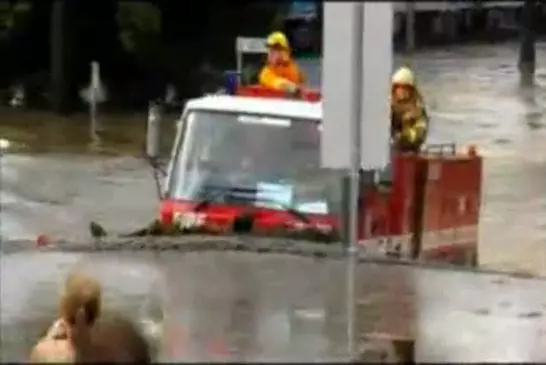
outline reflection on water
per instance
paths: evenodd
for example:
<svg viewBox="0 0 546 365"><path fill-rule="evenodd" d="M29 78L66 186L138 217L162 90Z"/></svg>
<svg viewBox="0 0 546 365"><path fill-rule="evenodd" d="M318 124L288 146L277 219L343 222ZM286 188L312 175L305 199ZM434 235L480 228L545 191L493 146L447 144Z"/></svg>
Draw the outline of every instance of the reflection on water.
<svg viewBox="0 0 546 365"><path fill-rule="evenodd" d="M0 281L2 292L2 360L22 359L47 318L52 318L59 287L67 271L77 268L98 277L105 285L107 307L117 309L137 320L142 318L147 297L155 297L164 317L161 359L176 361L305 361L311 359L322 361L340 361L348 359L347 336L346 268L343 261L305 258L285 255L219 252L184 254L173 252L120 252L87 254L23 253L2 257ZM515 279L486 274L476 277L471 273L389 266L368 264L357 267L355 338L361 348L364 335L386 333L399 337L417 337L418 359L424 361L545 361L546 355L542 350L546 325L544 318L546 281Z"/></svg>
<svg viewBox="0 0 546 365"><path fill-rule="evenodd" d="M23 110L0 107L0 113L2 120L0 127L0 137L9 139L12 143L11 152L34 153L97 153L109 155L135 155L142 156L144 150L145 134L146 112L141 112L132 114L126 113L114 114L110 113L100 117L101 121L100 143L96 144L91 141L89 134L89 116L84 113L67 117L53 115L49 113ZM178 115L170 114L165 116L162 125L162 147L164 151L169 150L176 126L175 121Z"/></svg>

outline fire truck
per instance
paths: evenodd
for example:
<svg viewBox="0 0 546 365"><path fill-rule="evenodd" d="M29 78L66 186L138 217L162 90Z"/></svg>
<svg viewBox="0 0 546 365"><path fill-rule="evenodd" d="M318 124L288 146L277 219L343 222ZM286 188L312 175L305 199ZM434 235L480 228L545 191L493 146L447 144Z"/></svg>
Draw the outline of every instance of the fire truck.
<svg viewBox="0 0 546 365"><path fill-rule="evenodd" d="M303 90L296 98L256 85L246 85L241 80L242 60L238 57L238 71L227 73L224 93L208 95L188 101L177 123L177 133L161 194L159 222L162 227L177 226L187 233L222 234L232 233L296 237L311 241L343 242L347 195L343 172L321 167L320 158L322 111L321 93L317 90ZM441 261L459 265L476 266L478 261L478 232L481 200L482 160L474 146L460 149L453 144L428 145L419 153L393 153L389 169L381 178L370 181L363 176L361 180L358 207L359 216L358 246L372 256L394 258L405 260ZM157 128L152 117L148 126L148 157L157 158ZM263 50L248 42L241 52L258 53Z"/></svg>

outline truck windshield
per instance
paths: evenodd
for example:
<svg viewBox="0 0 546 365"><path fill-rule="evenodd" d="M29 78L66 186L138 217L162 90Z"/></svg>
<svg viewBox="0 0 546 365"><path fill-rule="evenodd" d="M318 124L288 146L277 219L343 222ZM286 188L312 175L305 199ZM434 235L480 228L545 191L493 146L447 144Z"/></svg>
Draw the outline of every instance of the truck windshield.
<svg viewBox="0 0 546 365"><path fill-rule="evenodd" d="M198 201L213 198L213 203L240 204L249 204L277 209L296 209L305 213L327 214L332 212L333 202L338 201L339 179L331 173L320 168L320 126L318 120L293 119L270 115L258 115L241 113L198 111L189 111L181 129L182 134L177 143L168 184L167 199ZM214 194L218 190L226 192L226 194Z"/></svg>

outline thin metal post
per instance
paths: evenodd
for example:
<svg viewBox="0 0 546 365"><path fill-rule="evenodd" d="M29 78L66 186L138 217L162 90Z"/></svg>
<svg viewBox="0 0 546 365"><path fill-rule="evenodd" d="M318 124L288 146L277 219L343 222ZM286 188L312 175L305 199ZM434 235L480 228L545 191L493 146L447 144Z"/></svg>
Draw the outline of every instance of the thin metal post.
<svg viewBox="0 0 546 365"><path fill-rule="evenodd" d="M523 6L521 26L521 41L519 55L519 60L518 64L520 73L520 82L522 86L530 86L534 83L534 79L536 66L536 48L535 19L536 5L533 0L526 0Z"/></svg>
<svg viewBox="0 0 546 365"><path fill-rule="evenodd" d="M96 125L97 105L96 100L93 96L90 103L89 113L90 119L90 137L91 141L96 141L98 138L97 130Z"/></svg>
<svg viewBox="0 0 546 365"><path fill-rule="evenodd" d="M160 156L161 142L161 125L163 113L163 108L160 101L150 101L149 103L147 123L146 140L146 154L153 168L153 175L157 190L158 198L162 199L163 194L162 185L160 181L161 176L159 175L160 169L158 160Z"/></svg>
<svg viewBox="0 0 546 365"><path fill-rule="evenodd" d="M363 39L364 3L356 3L353 15L355 17L353 42L355 42L355 51L352 67L352 77L358 81L353 83L353 89L351 97L351 122L353 140L351 142L351 166L349 174L349 200L348 215L349 219L348 226L349 230L348 235L349 240L348 245L349 261L347 267L347 276L346 280L347 290L347 322L348 352L352 362L356 357L356 334L355 330L356 320L356 313L355 287L356 283L355 266L355 262L358 244L358 228L360 184L361 148L361 128L362 104L363 57Z"/></svg>
<svg viewBox="0 0 546 365"><path fill-rule="evenodd" d="M3 171L4 157L6 152L9 147L10 144L8 140L0 138L0 240L4 239L3 238L3 227L2 220L3 214L2 216L3 211L2 206L2 201L3 181L4 176L3 175Z"/></svg>
<svg viewBox="0 0 546 365"><path fill-rule="evenodd" d="M237 42L236 49L236 67L238 76L237 77L238 84L241 84L242 80L243 57L243 52L240 51L238 43Z"/></svg>
<svg viewBox="0 0 546 365"><path fill-rule="evenodd" d="M351 213L350 211L351 205L350 201L351 197L350 189L351 185L351 180L347 169L342 170L341 183L341 196L339 214L340 212L340 221L341 225L340 230L340 240L346 250L350 245L350 225Z"/></svg>
<svg viewBox="0 0 546 365"><path fill-rule="evenodd" d="M361 164L361 136L362 96L362 82L356 81L353 85L353 89L351 97L352 123L351 122L353 139L351 142L351 166L349 174L350 181L349 218L349 235L348 233L349 243L348 248L350 253L356 253L358 242L358 222L360 185L359 172ZM354 39L356 52L352 67L352 77L359 81L363 79L363 54L362 50L363 36L363 19L364 3L357 3L355 11L353 15L355 19Z"/></svg>
<svg viewBox="0 0 546 365"><path fill-rule="evenodd" d="M89 108L90 120L90 138L93 143L95 143L99 140L97 131L98 129L98 124L97 117L100 88L100 71L98 62L94 61L91 63L90 92Z"/></svg>
<svg viewBox="0 0 546 365"><path fill-rule="evenodd" d="M352 254L347 258L346 273L346 293L347 315L347 350L351 362L357 358L357 332L356 325L357 321L356 292L356 278L357 258L357 254Z"/></svg>
<svg viewBox="0 0 546 365"><path fill-rule="evenodd" d="M3 204L2 200L3 184L3 167L4 149L0 147L0 243L3 239L3 223L2 225L3 217ZM1 140L0 143L2 142Z"/></svg>

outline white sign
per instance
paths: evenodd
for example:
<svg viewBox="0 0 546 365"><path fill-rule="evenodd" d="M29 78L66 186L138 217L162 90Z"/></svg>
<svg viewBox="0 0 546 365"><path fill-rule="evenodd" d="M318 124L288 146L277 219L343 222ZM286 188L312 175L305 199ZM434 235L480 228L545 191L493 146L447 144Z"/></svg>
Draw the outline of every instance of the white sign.
<svg viewBox="0 0 546 365"><path fill-rule="evenodd" d="M358 3L342 2L324 2L323 31L322 87L323 105L323 115L321 149L321 160L324 167L337 168L349 168L351 159L352 131L352 107L351 96L355 87L355 79L350 72L357 52L354 40L355 36L354 31L356 24L355 13L359 7Z"/></svg>
<svg viewBox="0 0 546 365"><path fill-rule="evenodd" d="M359 150L361 165L364 169L382 169L387 165L389 157L390 115L389 95L393 53L392 46L393 8L392 2L324 2L323 58L322 69L323 119L322 162L324 167L335 168L350 168L355 144L354 136L357 128L352 121L360 120L360 146ZM362 96L358 101L353 98L358 91ZM354 74L360 67L362 78ZM360 103L361 113L356 109Z"/></svg>
<svg viewBox="0 0 546 365"><path fill-rule="evenodd" d="M260 54L267 53L266 40L265 38L238 37L236 39L236 50L238 53L255 54Z"/></svg>
<svg viewBox="0 0 546 365"><path fill-rule="evenodd" d="M393 67L393 29L394 17L393 2L361 2L364 9L363 32L363 46L361 52L363 52L362 96L361 135L361 167L365 170L383 169L388 165L390 158L390 118L391 110L390 103L391 75Z"/></svg>
<svg viewBox="0 0 546 365"><path fill-rule="evenodd" d="M203 226L205 222L206 218L206 214L198 212L176 212L173 217L174 222L179 224L180 228L184 229L188 229L197 228Z"/></svg>

